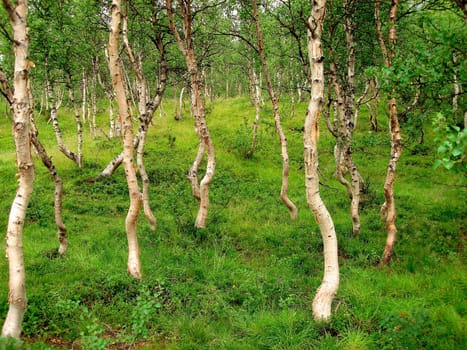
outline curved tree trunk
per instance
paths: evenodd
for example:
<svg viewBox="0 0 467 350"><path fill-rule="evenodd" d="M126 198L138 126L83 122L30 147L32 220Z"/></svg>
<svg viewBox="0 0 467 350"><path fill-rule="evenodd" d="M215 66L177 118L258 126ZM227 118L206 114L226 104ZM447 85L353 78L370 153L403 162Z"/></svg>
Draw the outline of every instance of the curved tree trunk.
<svg viewBox="0 0 467 350"><path fill-rule="evenodd" d="M311 73L312 87L310 100L307 109L304 130L304 159L307 200L310 207L319 226L323 240L324 252L324 275L322 283L318 289L312 304L314 319L324 321L329 320L331 313L331 305L339 286L339 274L337 237L332 219L319 194L318 151L319 127L318 121L324 99L324 71L323 62L324 58L321 43L322 30L325 14L325 0L315 0L313 4L311 15L308 20L307 41Z"/></svg>
<svg viewBox="0 0 467 350"><path fill-rule="evenodd" d="M396 214L396 209L394 197L394 185L397 162L401 155L402 147L399 122L397 116L397 111L396 98L392 98L388 103L388 107L390 115L390 119L391 149L391 156L388 165L386 179L384 185L384 191L385 201L381 209L381 215L386 222L387 238L385 248L383 254L382 261L385 265L391 261L397 234L397 228L395 224Z"/></svg>
<svg viewBox="0 0 467 350"><path fill-rule="evenodd" d="M14 71L14 91L12 107L14 119L13 129L16 148L16 160L18 171L19 185L11 207L7 228L6 245L6 253L9 264L9 291L8 295L9 309L2 330L2 337L10 336L19 339L21 332L21 326L27 304L25 285L25 272L23 252L22 233L29 200L33 190L34 172L34 165L31 154L29 124L32 106L29 96L28 71L32 63L28 60L29 42L27 23L27 0L18 0L14 6L9 0L3 0L3 4L9 16L10 22L13 29L15 58Z"/></svg>
<svg viewBox="0 0 467 350"><path fill-rule="evenodd" d="M126 228L129 252L128 259L128 272L134 277L139 279L142 277L141 272L141 266L139 256L139 247L137 237L137 220L142 204L141 194L138 185L135 168L133 164L134 151L133 138L133 126L126 95L123 77L123 73L119 58L119 39L121 16L121 8L119 0L112 0L111 13L112 18L111 25L111 31L109 35L109 68L118 106L119 114L122 119L123 131L123 145L124 149L123 156L123 162L129 193L130 201L130 205L126 219Z"/></svg>
<svg viewBox="0 0 467 350"><path fill-rule="evenodd" d="M149 185L150 181L145 168L143 158L147 132L149 125L149 120L153 117L148 115L148 97L147 93L148 89L147 83L142 70L141 55L138 60L136 60L129 42L127 34L128 28L127 17L123 16L123 26L122 35L124 44L134 73L135 73L137 80L138 106L140 123L140 127L138 131L137 137L139 141L137 148L137 157L136 155L138 169L142 180L142 197L144 213L150 224L151 229L155 231L156 225L156 220L150 207L149 196Z"/></svg>
<svg viewBox="0 0 467 350"><path fill-rule="evenodd" d="M256 0L251 0L257 36L258 48L263 72L270 98L273 106L275 125L280 139L281 147L281 153L283 161L282 178L282 184L280 196L281 199L288 209L292 219L296 219L297 215L297 209L294 203L288 198L288 192L289 159L287 149L287 141L281 124L278 101L277 97L273 89L266 60L263 37L259 21Z"/></svg>
<svg viewBox="0 0 467 350"><path fill-rule="evenodd" d="M146 104L145 114L140 117L140 125L137 134L133 139L133 147L138 150L143 131L146 134L156 110L161 105L166 86L168 67L164 45L159 40L157 44L161 57L159 76L159 83L154 96L150 102ZM117 168L119 167L123 160L123 152L114 157L99 175L99 179L112 175ZM144 184L144 177L143 182Z"/></svg>
<svg viewBox="0 0 467 350"><path fill-rule="evenodd" d="M46 79L47 87L47 93L50 105L50 118L52 121L53 128L55 133L58 146L59 150L68 158L74 162L80 167L80 159L79 152L77 154L68 149L63 140L61 129L59 125L58 116L58 107L59 103L55 101L55 95L53 89L52 83L50 79ZM81 127L78 127L79 132L80 131ZM47 69L46 74L47 76Z"/></svg>
<svg viewBox="0 0 467 350"><path fill-rule="evenodd" d="M393 96L388 100L389 122L389 128L391 140L391 153L384 185L384 191L385 201L382 206L381 210L381 214L386 223L387 237L386 243L381 262L386 265L391 261L397 234L397 228L395 224L396 216L396 210L394 192L394 186L397 162L400 157L402 149L401 137L397 109L397 101L394 96L395 92L393 90ZM396 31L397 15L399 0L392 0L389 16L390 24L388 38L388 42L391 48L387 50L381 28L380 7L380 1L375 1L375 17L378 34L380 40L380 44L386 66L391 68L396 41Z"/></svg>
<svg viewBox="0 0 467 350"><path fill-rule="evenodd" d="M67 230L62 218L62 203L63 187L62 180L59 175L52 160L48 155L44 147L38 138L37 131L31 130L31 141L45 167L47 168L55 184L54 199L54 212L55 220L57 228L57 234L59 241L59 245L58 252L60 255L64 255L68 249Z"/></svg>
<svg viewBox="0 0 467 350"><path fill-rule="evenodd" d="M195 227L205 229L209 206L209 187L214 177L216 165L214 147L208 128L206 117L205 106L203 98L203 90L202 86L203 82L198 70L198 66L195 54L192 35L192 25L191 0L186 1L180 0L179 5L182 17L183 25L183 39L175 25L172 5L170 0L165 0L166 8L169 19L169 26L176 39L179 48L185 58L186 65L190 76L191 98L191 109L194 115L195 130L199 138L199 145L197 155L195 161L190 169L188 177L192 184L192 190L195 197L199 202L199 207L195 223ZM207 162L205 175L198 186L197 171L205 152L207 156Z"/></svg>

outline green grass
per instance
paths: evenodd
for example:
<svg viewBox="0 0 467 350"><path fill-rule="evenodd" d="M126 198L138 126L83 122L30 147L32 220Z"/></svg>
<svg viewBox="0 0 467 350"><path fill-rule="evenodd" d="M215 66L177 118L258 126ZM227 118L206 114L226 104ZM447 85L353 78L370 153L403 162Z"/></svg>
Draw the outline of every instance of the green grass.
<svg viewBox="0 0 467 350"><path fill-rule="evenodd" d="M341 270L341 284L334 306L334 316L328 324L315 323L311 314L311 303L322 276L322 247L320 234L306 203L302 163L303 135L301 131L306 105L297 104L294 118L289 118L291 108L284 106L284 127L288 138L291 169L289 195L299 208L299 217L293 222L279 198L281 170L280 146L273 127L271 108L262 110L258 150L251 159L244 158L245 148L249 145L254 111L245 97L209 103L208 120L217 155L217 169L210 193L211 204L207 230L196 230L193 226L197 205L185 176L197 151L197 139L188 112L182 121L174 121L168 100L164 105L165 116L155 115L146 146L145 164L151 180L151 204L159 224L155 233L141 215L138 227L144 279L137 282L126 274L127 247L124 223L129 200L122 168L109 179L92 181L121 148L119 140L107 140L101 132L93 141L85 124L84 167L79 169L58 151L51 126L43 115L37 121L41 138L52 156L64 182L63 215L69 234L70 246L67 255L57 259L52 252L58 247L53 214L53 184L40 162L36 161L36 180L24 231L24 246L27 276L28 310L25 316L22 344L0 342L1 348L71 348L98 349L128 346L144 349L461 349L466 347L466 284L465 254L466 178L432 167L435 149L432 132L427 125L425 145L417 146L407 142L397 169L396 192L399 234L394 259L389 268L377 265L385 243L385 229L379 215L389 150L388 132L371 133L363 112L354 141L355 161L368 186L362 205L362 234L352 238L347 194L334 177L333 140L322 123L320 151L321 194L333 217L338 235ZM9 119L3 117L0 121L0 189L2 193L0 230L5 232L9 208L15 192L14 147ZM60 110L59 115L66 145L76 150L75 122L67 110ZM7 309L7 261L0 260L1 299L0 312L3 318ZM107 115L103 108L98 115L99 126L107 131ZM387 128L383 113L379 125Z"/></svg>

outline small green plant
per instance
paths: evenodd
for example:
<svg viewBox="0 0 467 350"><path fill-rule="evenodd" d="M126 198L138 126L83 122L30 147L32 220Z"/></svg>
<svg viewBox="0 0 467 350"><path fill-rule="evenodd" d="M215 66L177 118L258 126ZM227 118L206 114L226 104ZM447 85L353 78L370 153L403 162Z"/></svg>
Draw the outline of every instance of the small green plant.
<svg viewBox="0 0 467 350"><path fill-rule="evenodd" d="M382 325L383 331L378 342L382 349L394 350L398 349L402 350L417 349L433 349L448 348L448 344L443 341L443 334L440 334L440 328L433 316L428 310L419 310L407 314L403 313L396 315L393 314L382 320Z"/></svg>
<svg viewBox="0 0 467 350"><path fill-rule="evenodd" d="M156 314L162 306L161 298L163 289L163 287L159 284L157 290L152 290L147 286L142 287L139 294L136 299L136 304L132 310L131 315L132 324L131 325L132 332L135 338L142 338L147 339L150 334L150 324L154 314Z"/></svg>
<svg viewBox="0 0 467 350"><path fill-rule="evenodd" d="M253 129L251 125L250 126L246 117L244 117L242 123L236 131L235 136L232 143L232 147L242 158L247 159L251 158L256 150L258 149L258 139L255 145L253 147Z"/></svg>
<svg viewBox="0 0 467 350"><path fill-rule="evenodd" d="M462 129L456 125L448 125L447 121L443 114L438 113L433 120L434 130L437 136L436 136L435 140L439 145L437 152L438 159L434 162L435 169L441 165L448 170L456 172L467 172L467 166L466 154L467 148L467 128Z"/></svg>
<svg viewBox="0 0 467 350"><path fill-rule="evenodd" d="M0 338L0 350L12 350L23 349L23 347L24 343L22 341L9 337L5 338Z"/></svg>

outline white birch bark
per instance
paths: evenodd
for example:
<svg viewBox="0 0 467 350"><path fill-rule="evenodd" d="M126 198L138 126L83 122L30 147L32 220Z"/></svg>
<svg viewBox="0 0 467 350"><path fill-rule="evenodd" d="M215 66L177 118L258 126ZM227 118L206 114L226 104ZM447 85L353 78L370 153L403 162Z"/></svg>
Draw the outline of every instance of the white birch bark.
<svg viewBox="0 0 467 350"><path fill-rule="evenodd" d="M149 126L149 119L151 118L148 114L148 87L147 82L142 71L142 67L141 54L139 57L138 61L136 60L131 46L129 42L127 34L128 28L127 17L124 15L122 32L123 42L125 47L133 70L137 78L138 105L140 125L137 136L139 140L137 151L137 164L142 182L142 197L144 213L150 224L151 229L155 231L156 225L156 220L150 207L149 196L149 187L150 181L145 168L143 158L145 144L146 140L147 130Z"/></svg>
<svg viewBox="0 0 467 350"><path fill-rule="evenodd" d="M83 122L86 122L88 118L86 111L87 103L87 76L83 68L82 77L82 118Z"/></svg>
<svg viewBox="0 0 467 350"><path fill-rule="evenodd" d="M208 128L203 97L202 80L198 71L198 66L195 54L192 36L192 25L191 0L180 0L179 5L182 16L183 26L183 39L175 25L172 5L170 0L166 0L166 6L169 19L169 26L176 39L179 48L185 58L186 65L190 76L191 98L191 109L194 115L195 123L195 130L199 138L199 144L197 156L190 169L188 177L192 184L192 189L194 196L199 200L199 207L194 226L201 229L206 227L206 223L209 206L209 187L214 177L216 164L214 146ZM204 153L207 155L207 162L205 175L198 184L197 171Z"/></svg>
<svg viewBox="0 0 467 350"><path fill-rule="evenodd" d="M312 305L314 318L319 321L326 321L330 319L332 302L337 292L339 285L339 273L337 237L332 219L325 205L320 196L319 190L318 154L319 126L318 122L324 98L324 70L323 63L324 59L321 41L323 24L325 15L326 0L315 0L313 4L311 14L308 20L307 40L308 52L311 70L311 95L306 114L304 129L304 154L305 176L307 199L310 208L320 229L323 241L324 267L324 274L322 282L313 301Z"/></svg>
<svg viewBox="0 0 467 350"><path fill-rule="evenodd" d="M329 69L329 73L335 96L334 123L329 122L330 113L326 113L326 122L328 127L336 139L336 143L334 153L336 161L336 170L335 174L339 181L346 189L351 200L350 205L350 212L352 220L352 230L354 235L360 234L360 227L359 206L361 185L363 181L352 158L352 136L357 124L358 109L354 102L355 96L354 92L355 88L354 78L355 74L355 55L353 31L354 24L353 18L355 11L355 0L344 0L343 5L345 12L344 28L345 32L345 40L347 51L347 73L342 78L338 74L333 49L329 48L329 56L330 60ZM350 174L350 179L345 178Z"/></svg>
<svg viewBox="0 0 467 350"><path fill-rule="evenodd" d="M160 106L162 102L162 98L166 87L168 67L163 44L158 46L161 57L159 75L159 83L154 95L151 100L147 105L147 109L144 118L142 118L140 128L138 129L138 133L133 139L133 145L135 149L139 148L140 137L142 132L147 132L153 118L154 113ZM123 152L114 157L99 175L98 178L103 178L112 175L117 168L119 167L123 160Z"/></svg>
<svg viewBox="0 0 467 350"><path fill-rule="evenodd" d="M126 228L128 243L128 272L134 277L139 279L142 277L141 272L141 265L139 255L139 246L137 238L137 220L142 204L142 200L137 181L136 171L133 165L134 150L133 141L133 127L124 84L123 72L119 58L119 40L121 17L121 11L120 0L113 0L111 7L111 30L109 36L109 68L118 106L119 114L121 116L123 125L123 144L124 150L123 161L130 199L130 205L126 219Z"/></svg>
<svg viewBox="0 0 467 350"><path fill-rule="evenodd" d="M68 158L74 162L80 167L80 159L79 155L71 151L64 143L58 118L58 109L61 103L60 98L56 98L52 84L50 79L46 78L47 87L47 93L49 101L50 111L50 119L52 123L58 146L59 150ZM46 76L47 78L47 62L46 64Z"/></svg>
<svg viewBox="0 0 467 350"><path fill-rule="evenodd" d="M69 98L72 103L74 113L75 121L77 128L77 148L76 161L79 168L81 168L83 164L82 165L83 157L82 152L83 142L82 123L80 118L78 106L75 100L71 75L68 71L66 74L66 82L68 90Z"/></svg>
<svg viewBox="0 0 467 350"><path fill-rule="evenodd" d="M22 236L27 206L33 190L34 174L34 166L31 154L29 124L32 106L29 96L28 87L28 71L32 64L28 59L29 51L29 40L27 22L27 0L18 0L14 6L9 0L3 0L3 5L8 14L13 31L15 59L14 68L14 90L12 107L14 119L13 129L16 148L16 162L18 170L18 177L19 183L16 195L11 206L7 228L6 245L6 253L9 264L9 291L8 295L9 309L2 330L2 337L10 336L19 339L21 332L21 326L27 304L25 284L25 273Z"/></svg>

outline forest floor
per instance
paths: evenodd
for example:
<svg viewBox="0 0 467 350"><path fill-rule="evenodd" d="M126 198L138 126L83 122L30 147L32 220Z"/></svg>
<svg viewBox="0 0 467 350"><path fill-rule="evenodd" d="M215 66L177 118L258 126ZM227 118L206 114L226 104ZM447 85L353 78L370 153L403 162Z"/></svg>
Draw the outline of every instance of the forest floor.
<svg viewBox="0 0 467 350"><path fill-rule="evenodd" d="M45 115L37 118L40 136L53 158L64 183L63 214L70 241L69 252L58 258L53 206L54 185L44 167L37 160L34 192L28 209L24 232L24 245L27 280L28 308L24 321L23 343L0 340L1 348L145 349L467 349L466 295L467 287L465 261L467 184L465 175L433 168L436 147L430 123L425 126L425 143L417 144L417 131L403 124L404 148L397 170L396 194L398 238L392 263L388 267L379 265L385 242L385 226L379 214L390 147L386 114L380 110L380 132L371 132L363 110L353 144L355 161L366 183L361 210L362 232L357 238L352 235L348 195L334 177L333 139L323 122L319 147L321 183L321 194L333 218L339 241L341 284L333 306L333 316L329 323L316 323L311 314L312 301L323 274L321 234L306 203L303 167L303 126L306 104L297 104L293 117L289 106L282 107L282 117L289 144L290 170L289 196L299 207L298 218L293 222L279 198L281 174L280 145L275 131L270 106L262 110L258 148L252 158L244 158L250 144L254 110L246 97L216 101L208 105L208 121L217 156L216 174L210 190L211 206L206 230L196 230L193 225L197 207L186 174L197 152L197 140L188 111L181 121L175 121L169 102L164 103L164 114L157 111L147 141L145 163L151 182L150 195L152 208L158 221L157 230L153 232L142 214L138 226L143 272L142 281L133 280L126 272L127 244L124 223L129 201L122 167L111 177L96 181L97 175L121 149L120 139L109 139L100 131L94 140L85 122L84 167L79 169L58 151L52 127ZM16 189L14 153L10 119L3 116L0 120L0 232L5 232L9 209ZM73 117L65 109L58 112L66 143L70 149L77 150ZM8 278L7 259L0 261L0 313L4 319L7 310ZM103 106L98 116L99 130L107 131L108 117Z"/></svg>

